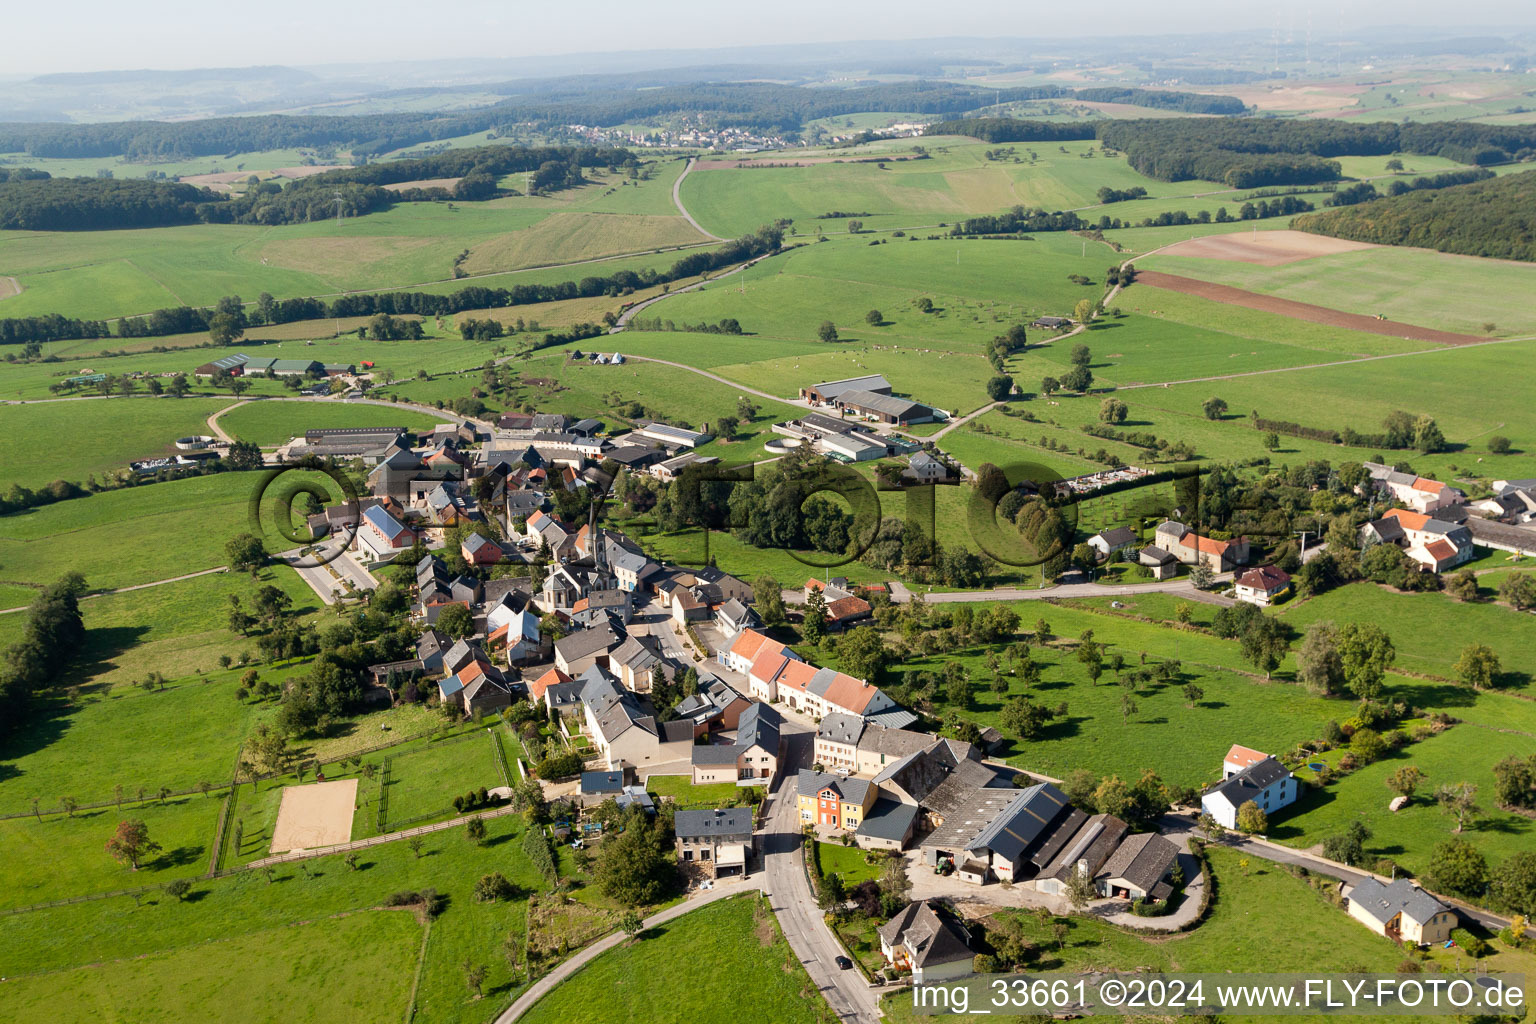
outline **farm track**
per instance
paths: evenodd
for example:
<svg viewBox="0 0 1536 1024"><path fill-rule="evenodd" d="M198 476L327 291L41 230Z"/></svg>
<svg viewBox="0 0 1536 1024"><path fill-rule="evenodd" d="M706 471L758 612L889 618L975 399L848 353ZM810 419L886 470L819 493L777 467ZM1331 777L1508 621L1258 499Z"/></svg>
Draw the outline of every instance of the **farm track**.
<svg viewBox="0 0 1536 1024"><path fill-rule="evenodd" d="M228 566L220 566L208 569L150 582L112 589L91 592L82 596L82 600L108 595L141 590L184 581L208 575L227 572ZM0 610L0 615L17 613L27 611L30 606L21 606Z"/></svg>
<svg viewBox="0 0 1536 1024"><path fill-rule="evenodd" d="M681 200L680 191L683 182L691 172L695 169L697 162L696 158L690 158L682 173L675 179L672 191L672 196L674 204L680 214L694 229L707 238L717 241L725 240L702 227L686 208Z"/></svg>
<svg viewBox="0 0 1536 1024"><path fill-rule="evenodd" d="M1134 283L1186 294L1228 305L1234 305L1304 321L1384 336L1429 342L1447 346L1479 344L1486 340L1475 336L1442 331L1350 313L1181 276L1154 271L1139 270Z"/></svg>

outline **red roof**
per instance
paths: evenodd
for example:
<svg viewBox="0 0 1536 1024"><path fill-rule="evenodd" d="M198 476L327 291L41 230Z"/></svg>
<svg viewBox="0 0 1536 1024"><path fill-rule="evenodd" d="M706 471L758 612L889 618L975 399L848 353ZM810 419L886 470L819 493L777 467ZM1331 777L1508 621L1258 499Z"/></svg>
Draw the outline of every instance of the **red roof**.
<svg viewBox="0 0 1536 1024"><path fill-rule="evenodd" d="M1270 755L1235 743L1229 750L1224 760L1226 763L1235 764L1243 769L1266 759Z"/></svg>
<svg viewBox="0 0 1536 1024"><path fill-rule="evenodd" d="M1274 566L1264 566L1248 570L1236 580L1237 585L1269 593L1273 593L1289 585L1291 579L1290 575Z"/></svg>
<svg viewBox="0 0 1536 1024"><path fill-rule="evenodd" d="M839 672L827 689L824 698L830 703L854 713L863 713L878 692L878 688L863 681Z"/></svg>
<svg viewBox="0 0 1536 1024"><path fill-rule="evenodd" d="M1231 545L1231 541L1219 541L1203 536L1195 535L1195 546L1197 551L1207 554L1224 555Z"/></svg>
<svg viewBox="0 0 1536 1024"><path fill-rule="evenodd" d="M1452 559L1457 555L1457 549L1446 540L1440 539L1425 545L1425 549L1438 563Z"/></svg>
<svg viewBox="0 0 1536 1024"><path fill-rule="evenodd" d="M765 642L770 638L755 629L746 629L740 633L729 649L729 653L750 662L755 658Z"/></svg>
<svg viewBox="0 0 1536 1024"><path fill-rule="evenodd" d="M816 666L800 661L790 660L783 668L778 677L778 684L782 687L786 686L792 689L805 692L810 679L815 676L818 670Z"/></svg>
<svg viewBox="0 0 1536 1024"><path fill-rule="evenodd" d="M566 683L571 681L571 677L559 669L552 667L530 684L530 694L535 699L541 699L549 686L558 683Z"/></svg>
<svg viewBox="0 0 1536 1024"><path fill-rule="evenodd" d="M1442 482L1421 477L1417 477L1410 486L1414 490L1434 494L1439 494L1445 490L1446 485Z"/></svg>
<svg viewBox="0 0 1536 1024"><path fill-rule="evenodd" d="M1403 509L1390 509L1385 512L1382 519L1391 518L1398 520L1401 526L1407 529L1419 530L1430 520L1431 516L1409 510Z"/></svg>
<svg viewBox="0 0 1536 1024"><path fill-rule="evenodd" d="M862 598L851 596L832 601L826 605L826 611L830 621L846 621L862 617L871 613L871 605Z"/></svg>

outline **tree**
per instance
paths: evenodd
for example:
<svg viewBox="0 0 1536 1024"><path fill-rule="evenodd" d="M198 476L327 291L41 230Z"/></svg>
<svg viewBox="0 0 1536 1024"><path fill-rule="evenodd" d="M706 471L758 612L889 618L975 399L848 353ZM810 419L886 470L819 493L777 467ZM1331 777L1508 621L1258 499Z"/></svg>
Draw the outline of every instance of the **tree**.
<svg viewBox="0 0 1536 1024"><path fill-rule="evenodd" d="M922 313L931 313L934 308L932 300L926 296L917 298L915 304L915 308Z"/></svg>
<svg viewBox="0 0 1536 1024"><path fill-rule="evenodd" d="M1328 696L1337 693L1344 683L1343 663L1337 647L1335 630L1331 621L1320 621L1309 625L1297 654L1297 679L1311 692L1320 696Z"/></svg>
<svg viewBox="0 0 1536 1024"><path fill-rule="evenodd" d="M1355 867L1365 862L1366 856L1364 846L1365 841L1371 838L1371 831L1362 823L1356 820L1344 832L1325 837L1323 844L1323 855L1329 859Z"/></svg>
<svg viewBox="0 0 1536 1024"><path fill-rule="evenodd" d="M1046 395L1050 395L1054 394L1060 390L1062 386L1060 381L1055 376L1046 376L1042 378L1041 389L1042 394Z"/></svg>
<svg viewBox="0 0 1536 1024"><path fill-rule="evenodd" d="M166 894L179 902L183 900L191 889L191 882L183 877L166 883L163 888Z"/></svg>
<svg viewBox="0 0 1536 1024"><path fill-rule="evenodd" d="M1218 397L1213 396L1202 403L1202 409L1205 416L1208 420L1220 420L1228 410L1228 405L1226 401Z"/></svg>
<svg viewBox="0 0 1536 1024"><path fill-rule="evenodd" d="M228 312L220 312L211 317L208 322L208 332L210 340L215 346L223 346L232 345L244 335L244 326L236 316Z"/></svg>
<svg viewBox="0 0 1536 1024"><path fill-rule="evenodd" d="M1350 741L1350 750L1361 763L1369 764L1381 759L1389 749L1387 743L1376 730L1366 727L1356 729Z"/></svg>
<svg viewBox="0 0 1536 1024"><path fill-rule="evenodd" d="M1536 852L1523 850L1510 855L1492 872L1489 888L1494 903L1508 911L1519 913L1527 918L1536 917Z"/></svg>
<svg viewBox="0 0 1536 1024"><path fill-rule="evenodd" d="M876 309L871 309L865 314L865 322L871 326L881 326L884 321L883 313Z"/></svg>
<svg viewBox="0 0 1536 1024"><path fill-rule="evenodd" d="M1494 765L1493 772L1496 783L1496 797L1500 805L1518 808L1536 807L1536 753L1523 758L1512 754Z"/></svg>
<svg viewBox="0 0 1536 1024"><path fill-rule="evenodd" d="M1476 601L1480 595L1475 573L1469 569L1464 569L1450 576L1446 586L1446 593L1460 601L1465 602Z"/></svg>
<svg viewBox="0 0 1536 1024"><path fill-rule="evenodd" d="M1266 813L1252 800L1247 800L1238 809L1236 817L1236 825L1239 830L1248 834L1265 834L1268 830L1268 822Z"/></svg>
<svg viewBox="0 0 1536 1024"><path fill-rule="evenodd" d="M671 844L665 841L664 826L659 819L649 822L641 815L627 818L624 830L614 835L606 836L599 847L594 869L595 878L602 892L626 906L633 907L655 903L665 896L673 882L675 873L666 855L671 852Z"/></svg>
<svg viewBox="0 0 1536 1024"><path fill-rule="evenodd" d="M1123 423L1128 416L1128 406L1124 401L1111 397L1106 397L1101 404L1099 415L1100 420L1106 423Z"/></svg>
<svg viewBox="0 0 1536 1024"><path fill-rule="evenodd" d="M1279 450L1280 444L1280 439L1278 433L1272 431L1266 433L1263 438L1263 445L1267 451L1275 452Z"/></svg>
<svg viewBox="0 0 1536 1024"><path fill-rule="evenodd" d="M482 876L473 887L473 895L477 902L491 902L508 901L516 897L516 887L500 871Z"/></svg>
<svg viewBox="0 0 1536 1024"><path fill-rule="evenodd" d="M235 572L250 572L254 577L261 567L265 566L268 560L268 554L261 539L251 533L239 533L225 543L225 553L230 566Z"/></svg>
<svg viewBox="0 0 1536 1024"><path fill-rule="evenodd" d="M477 815L466 820L465 835L468 840L478 845L483 845L486 838L486 828L483 818Z"/></svg>
<svg viewBox="0 0 1536 1024"><path fill-rule="evenodd" d="M830 321L822 321L817 330L817 335L820 341L828 343L839 341L839 335L836 326Z"/></svg>
<svg viewBox="0 0 1536 1024"><path fill-rule="evenodd" d="M1190 568L1189 578L1192 585L1199 590L1209 589L1214 583L1215 574L1208 563L1203 560Z"/></svg>
<svg viewBox="0 0 1536 1024"><path fill-rule="evenodd" d="M1244 658L1266 674L1266 679L1270 678L1274 669L1280 664L1289 648L1289 632L1287 627L1278 620L1261 614L1252 621L1241 635L1240 642Z"/></svg>
<svg viewBox="0 0 1536 1024"><path fill-rule="evenodd" d="M436 623L436 628L449 637L457 639L469 636L474 632L474 618L466 605L454 603L447 606L439 613Z"/></svg>
<svg viewBox="0 0 1536 1024"><path fill-rule="evenodd" d="M1457 822L1454 832L1458 834L1463 831L1466 824L1474 820L1481 811L1481 807L1476 803L1477 785L1466 782L1453 784L1443 784L1435 790L1435 798L1443 813L1453 816Z"/></svg>
<svg viewBox="0 0 1536 1024"><path fill-rule="evenodd" d="M1406 799L1411 800L1417 789L1427 780L1424 772L1416 766L1408 765L1395 770L1386 780L1386 784L1390 789Z"/></svg>
<svg viewBox="0 0 1536 1024"><path fill-rule="evenodd" d="M1213 841L1219 842L1225 837L1226 829L1209 812L1202 812L1197 821L1197 826Z"/></svg>
<svg viewBox="0 0 1536 1024"><path fill-rule="evenodd" d="M625 911L620 920L620 927L623 932L632 938L639 935L644 929L644 921L640 914L634 909Z"/></svg>
<svg viewBox="0 0 1536 1024"><path fill-rule="evenodd" d="M1080 300L1075 304L1074 313L1074 319L1080 324L1087 324L1091 322L1094 315L1095 304L1093 300L1085 298Z"/></svg>
<svg viewBox="0 0 1536 1024"><path fill-rule="evenodd" d="M1454 667L1457 680L1480 691L1489 689L1496 685L1501 673L1501 665L1497 654L1485 644L1473 643L1464 647Z"/></svg>
<svg viewBox="0 0 1536 1024"><path fill-rule="evenodd" d="M807 597L801 632L806 640L813 643L818 642L825 634L828 620L825 597L822 588L812 588Z"/></svg>
<svg viewBox="0 0 1536 1024"><path fill-rule="evenodd" d="M1088 872L1078 869L1071 872L1065 884L1065 894L1074 910L1081 912L1085 908L1099 896L1092 877Z"/></svg>
<svg viewBox="0 0 1536 1024"><path fill-rule="evenodd" d="M782 593L782 586L775 577L766 574L757 577L753 582L755 610L765 626L771 627L782 625L788 620Z"/></svg>
<svg viewBox="0 0 1536 1024"><path fill-rule="evenodd" d="M1345 683L1358 698L1371 700L1380 693L1384 673L1395 659L1395 649L1390 637L1378 626L1373 623L1350 622L1336 632L1336 643Z"/></svg>
<svg viewBox="0 0 1536 1024"><path fill-rule="evenodd" d="M253 442L237 440L230 444L228 451L223 461L228 468L244 470L260 468L263 464L263 456L259 447Z"/></svg>
<svg viewBox="0 0 1536 1024"><path fill-rule="evenodd" d="M1459 837L1452 837L1437 845L1432 852L1428 864L1427 877L1436 888L1469 898L1476 898L1482 894L1487 885L1489 878L1486 860L1473 844Z"/></svg>
<svg viewBox="0 0 1536 1024"><path fill-rule="evenodd" d="M1139 711L1139 705L1131 695L1128 693L1123 695L1121 701L1122 719L1123 723L1128 722L1129 717Z"/></svg>
<svg viewBox="0 0 1536 1024"><path fill-rule="evenodd" d="M1425 415L1419 417L1414 424L1413 447L1418 451L1425 454L1431 454L1443 450L1446 442L1443 433L1431 417Z"/></svg>
<svg viewBox="0 0 1536 1024"><path fill-rule="evenodd" d="M1498 591L1500 599L1508 603L1517 610L1525 610L1536 605L1536 576L1526 573L1509 573L1501 583Z"/></svg>
<svg viewBox="0 0 1536 1024"><path fill-rule="evenodd" d="M999 374L990 378L986 385L987 394L992 401L997 402L1006 400L1012 391L1014 383L1011 376Z"/></svg>
<svg viewBox="0 0 1536 1024"><path fill-rule="evenodd" d="M846 897L845 889L841 876L834 872L823 875L820 881L817 903L819 908L825 911L834 910L842 905Z"/></svg>
<svg viewBox="0 0 1536 1024"><path fill-rule="evenodd" d="M485 967L474 963L467 959L461 965L466 985L476 1000L482 998L482 988L486 973Z"/></svg>
<svg viewBox="0 0 1536 1024"><path fill-rule="evenodd" d="M1186 699L1186 706L1193 709L1203 698L1205 694L1203 688L1194 683L1188 683L1183 688L1183 692Z"/></svg>
<svg viewBox="0 0 1536 1024"><path fill-rule="evenodd" d="M142 820L126 820L119 823L116 830L106 843L106 851L115 859L130 866L132 870L137 871L143 857L161 849L160 845L151 839L147 827Z"/></svg>
<svg viewBox="0 0 1536 1024"><path fill-rule="evenodd" d="M1060 382L1062 387L1068 390L1085 393L1092 387L1093 376L1089 368L1085 366L1075 366L1063 375Z"/></svg>
<svg viewBox="0 0 1536 1024"><path fill-rule="evenodd" d="M1487 449L1491 454L1500 455L1507 455L1511 450L1511 441L1507 436L1501 435L1492 435L1487 442Z"/></svg>

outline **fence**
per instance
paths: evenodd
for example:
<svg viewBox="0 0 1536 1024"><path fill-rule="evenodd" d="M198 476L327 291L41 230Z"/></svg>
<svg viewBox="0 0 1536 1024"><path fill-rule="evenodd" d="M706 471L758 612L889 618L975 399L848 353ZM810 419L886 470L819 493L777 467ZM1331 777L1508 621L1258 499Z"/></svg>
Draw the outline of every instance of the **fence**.
<svg viewBox="0 0 1536 1024"><path fill-rule="evenodd" d="M495 763L502 778L504 786L510 787L512 785L505 752L500 735L494 730L489 728L486 730L490 733L494 750Z"/></svg>

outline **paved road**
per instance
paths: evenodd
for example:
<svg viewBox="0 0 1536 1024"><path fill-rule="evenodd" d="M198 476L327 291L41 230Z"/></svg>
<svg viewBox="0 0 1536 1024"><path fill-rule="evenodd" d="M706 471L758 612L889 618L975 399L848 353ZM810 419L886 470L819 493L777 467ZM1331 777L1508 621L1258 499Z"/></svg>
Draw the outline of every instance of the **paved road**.
<svg viewBox="0 0 1536 1024"><path fill-rule="evenodd" d="M673 202L681 216L698 232L708 238L717 241L725 241L725 240L702 227L689 212L681 201L680 191L683 181L695 169L696 160L690 157L683 171L674 182L672 193Z"/></svg>
<svg viewBox="0 0 1536 1024"><path fill-rule="evenodd" d="M878 997L857 969L840 970L834 958L842 954L842 948L825 923L813 897L802 862L803 852L794 787L798 768L810 766L812 734L806 731L789 732L792 727L786 718L787 758L772 794L766 833L759 837L765 860L766 891L787 940L816 986L840 1020L857 1024L878 1024L880 1013Z"/></svg>
<svg viewBox="0 0 1536 1024"><path fill-rule="evenodd" d="M324 566L301 566L294 563L303 558L298 548L272 556L289 565L314 591L325 605L335 605L338 594L344 592L345 588L342 581L331 575L329 569L333 569L345 580L350 580L357 591L375 590L379 581L374 577L347 552L342 552L339 556Z"/></svg>
<svg viewBox="0 0 1536 1024"><path fill-rule="evenodd" d="M657 295L631 306L623 311L609 332L610 335L620 333L626 329L635 315L652 305L673 296L693 291L741 272L761 261L781 253L769 253L754 258L730 270L707 279ZM703 373L696 368L674 363L681 368ZM727 381L734 386L741 386ZM660 362L663 360L648 360Z"/></svg>
<svg viewBox="0 0 1536 1024"><path fill-rule="evenodd" d="M1095 583L1057 584L1047 588L1008 588L932 593L923 595L924 600L931 604L1029 600L1050 598L1131 597L1150 592L1172 593L1198 602L1226 606L1234 602L1215 593L1198 590L1187 578L1130 585L1110 585ZM913 595L901 581L892 581L891 587L893 603L907 603ZM1232 573L1215 576L1216 582L1230 582ZM803 600L803 592L795 591L797 604Z"/></svg>
<svg viewBox="0 0 1536 1024"><path fill-rule="evenodd" d="M511 1024L522 1016L535 1003L557 985L571 976L598 956L620 944L627 937L621 932L615 932L584 948L538 980L506 1010L496 1018L494 1024ZM695 896L643 920L646 928L655 927L716 901L753 891L758 887L750 883L726 885Z"/></svg>
<svg viewBox="0 0 1536 1024"><path fill-rule="evenodd" d="M1264 840L1228 833L1221 845L1273 862L1301 867L1339 879L1350 885L1354 885L1367 878L1374 878L1382 882L1391 882L1390 878L1354 868L1299 850ZM1440 900L1453 905L1462 914L1475 920L1495 933L1510 924L1509 919L1441 895ZM1192 814L1170 814L1164 816L1161 822L1162 831L1171 839L1192 835L1204 839L1204 835L1196 831Z"/></svg>

